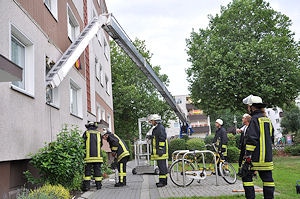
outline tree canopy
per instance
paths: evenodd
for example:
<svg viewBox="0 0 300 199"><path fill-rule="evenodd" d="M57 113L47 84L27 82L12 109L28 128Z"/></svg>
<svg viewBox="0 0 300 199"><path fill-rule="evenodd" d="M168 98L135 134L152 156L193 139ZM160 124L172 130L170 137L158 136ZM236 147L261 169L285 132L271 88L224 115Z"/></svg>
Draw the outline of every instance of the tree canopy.
<svg viewBox="0 0 300 199"><path fill-rule="evenodd" d="M146 117L150 114L157 114L161 115L164 124L166 124L170 118L174 118L174 113L154 86L150 81L122 49L113 41L110 43L111 51L112 81L113 102L114 110L114 118L115 132L124 139L133 141L134 139L138 138L138 119ZM150 63L152 54L147 49L144 41L136 39L133 43L139 51L144 57L148 63ZM160 74L160 66L154 66L153 69L162 82L166 85L169 83L168 77L164 74ZM147 123L143 125L145 129L150 129L150 126L146 126Z"/></svg>
<svg viewBox="0 0 300 199"><path fill-rule="evenodd" d="M199 29L199 32L192 31L189 39L186 40L187 46L188 61L191 62L191 66L186 70L188 78L190 84L189 88L192 98L196 105L210 115L216 111L228 108L233 111L245 109L241 100L251 94L260 96L269 107L276 106L282 107L286 103L292 103L299 94L300 88L299 49L299 42L294 41L294 33L290 31L291 21L287 16L272 9L269 4L262 0L234 0L226 6L222 6L220 14L215 16L209 16L210 21L209 26L205 29Z"/></svg>

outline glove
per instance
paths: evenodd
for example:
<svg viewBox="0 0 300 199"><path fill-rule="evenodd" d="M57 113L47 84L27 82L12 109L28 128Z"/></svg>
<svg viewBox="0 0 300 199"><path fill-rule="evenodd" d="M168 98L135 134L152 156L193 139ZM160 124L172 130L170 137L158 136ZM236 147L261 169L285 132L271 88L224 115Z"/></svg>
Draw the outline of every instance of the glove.
<svg viewBox="0 0 300 199"><path fill-rule="evenodd" d="M115 157L116 157L117 153L116 155L116 152L112 152L112 156Z"/></svg>
<svg viewBox="0 0 300 199"><path fill-rule="evenodd" d="M111 167L109 168L113 169L116 169L117 168L117 164L119 164L115 161L111 163Z"/></svg>
<svg viewBox="0 0 300 199"><path fill-rule="evenodd" d="M243 159L244 159L246 163L251 164L252 161L251 156L251 155L247 156L244 156Z"/></svg>
<svg viewBox="0 0 300 199"><path fill-rule="evenodd" d="M148 135L147 134L146 139L152 139L154 137L152 135Z"/></svg>
<svg viewBox="0 0 300 199"><path fill-rule="evenodd" d="M158 149L157 152L158 155L161 156L163 155L163 150L162 149Z"/></svg>

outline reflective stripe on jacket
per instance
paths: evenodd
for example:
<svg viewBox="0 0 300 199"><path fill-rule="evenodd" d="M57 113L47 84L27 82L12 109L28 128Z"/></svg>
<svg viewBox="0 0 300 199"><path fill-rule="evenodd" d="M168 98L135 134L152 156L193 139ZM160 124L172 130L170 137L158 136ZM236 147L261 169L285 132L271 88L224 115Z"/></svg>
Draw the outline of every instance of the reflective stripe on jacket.
<svg viewBox="0 0 300 199"><path fill-rule="evenodd" d="M151 160L161 160L168 159L168 148L167 135L164 126L160 123L158 123L154 129L153 127L152 136L153 136L152 141L152 147ZM157 152L158 150L162 150L162 154L163 153L160 157Z"/></svg>
<svg viewBox="0 0 300 199"><path fill-rule="evenodd" d="M252 162L253 165L252 170L273 170L272 151L272 145L274 142L274 130L270 119L264 116L261 111L255 111L252 116L252 118L248 128L247 129L245 137L246 147L246 153L251 154Z"/></svg>
<svg viewBox="0 0 300 199"><path fill-rule="evenodd" d="M117 160L118 162L123 158L130 155L128 148L124 141L122 140L115 134L110 133L107 140L110 146L111 150L117 154Z"/></svg>
<svg viewBox="0 0 300 199"><path fill-rule="evenodd" d="M84 161L87 163L99 162L103 162L103 158L101 156L101 135L99 131L93 130L88 130L83 134L83 138L85 141L85 156Z"/></svg>

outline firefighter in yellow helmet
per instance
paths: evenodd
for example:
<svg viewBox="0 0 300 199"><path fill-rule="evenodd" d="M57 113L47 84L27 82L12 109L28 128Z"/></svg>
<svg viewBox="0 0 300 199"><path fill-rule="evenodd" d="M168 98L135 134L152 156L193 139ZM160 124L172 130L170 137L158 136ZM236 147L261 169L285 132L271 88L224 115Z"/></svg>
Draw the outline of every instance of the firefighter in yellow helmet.
<svg viewBox="0 0 300 199"><path fill-rule="evenodd" d="M89 123L85 125L87 129L82 136L84 140L85 152L85 159L84 157L85 165L85 174L82 186L82 190L87 192L90 188L90 182L92 175L92 171L93 169L93 174L95 181L97 190L102 188L102 179L101 166L103 162L103 158L101 156L101 135L99 131L97 130L99 126L97 122L89 122Z"/></svg>
<svg viewBox="0 0 300 199"><path fill-rule="evenodd" d="M263 182L263 194L265 199L274 199L275 184L272 175L273 166L272 153L272 144L274 144L274 129L270 119L266 117L265 109L266 105L262 101L262 97L256 96L251 95L243 99L243 103L246 104L250 115L252 116L250 123L246 131L245 136L245 148L244 165L249 165L250 171L246 172L242 177L243 185L245 193L247 199L255 199L255 194L253 179L254 171L258 171L260 177Z"/></svg>
<svg viewBox="0 0 300 199"><path fill-rule="evenodd" d="M104 129L101 133L102 139L106 140L109 144L110 148L111 148L113 157L116 159L118 172L118 177L119 181L113 186L117 187L122 187L126 185L126 165L130 157L130 154L127 146L124 141L117 136L117 135L112 133L106 129Z"/></svg>
<svg viewBox="0 0 300 199"><path fill-rule="evenodd" d="M152 131L152 135L150 136L151 140L152 147L151 160L156 160L159 168L159 182L155 184L158 187L163 187L167 185L167 175L168 171L167 166L168 152L168 148L167 135L164 127L161 123L161 118L158 114L153 114L148 117L149 122L154 126L153 130Z"/></svg>

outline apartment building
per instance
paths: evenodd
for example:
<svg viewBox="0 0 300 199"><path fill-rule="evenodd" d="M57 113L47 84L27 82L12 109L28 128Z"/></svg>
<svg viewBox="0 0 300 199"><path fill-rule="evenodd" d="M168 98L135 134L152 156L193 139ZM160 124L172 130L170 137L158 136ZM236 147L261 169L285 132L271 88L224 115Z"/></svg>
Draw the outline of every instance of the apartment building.
<svg viewBox="0 0 300 199"><path fill-rule="evenodd" d="M176 95L178 96L174 96L175 101L182 111L187 117L188 123L189 121L189 126L193 132L187 132L190 138L191 137L196 137L205 138L206 136L211 134L210 121L209 116L203 114L203 111L194 106L192 102L190 97L187 95ZM167 130L167 133L168 137L180 137L180 122L176 120L177 121L170 121L169 126L166 130Z"/></svg>
<svg viewBox="0 0 300 199"><path fill-rule="evenodd" d="M58 86L54 88L46 87L46 75L72 43L76 40L83 29L94 17L107 12L105 0L38 0L34 1L22 0L6 0L0 2L0 9L1 15L0 28L0 88L1 92L0 99L0 138L0 198L14 198L17 189L24 185L25 181L23 174L28 168L29 154L37 152L44 144L55 140L57 135L65 124L77 126L83 132L87 121L98 121L102 119L108 122L113 132L113 108L112 95L109 38L107 33L101 29L93 38ZM16 73L14 73L14 68L21 68ZM14 67L12 63L19 65Z"/></svg>

